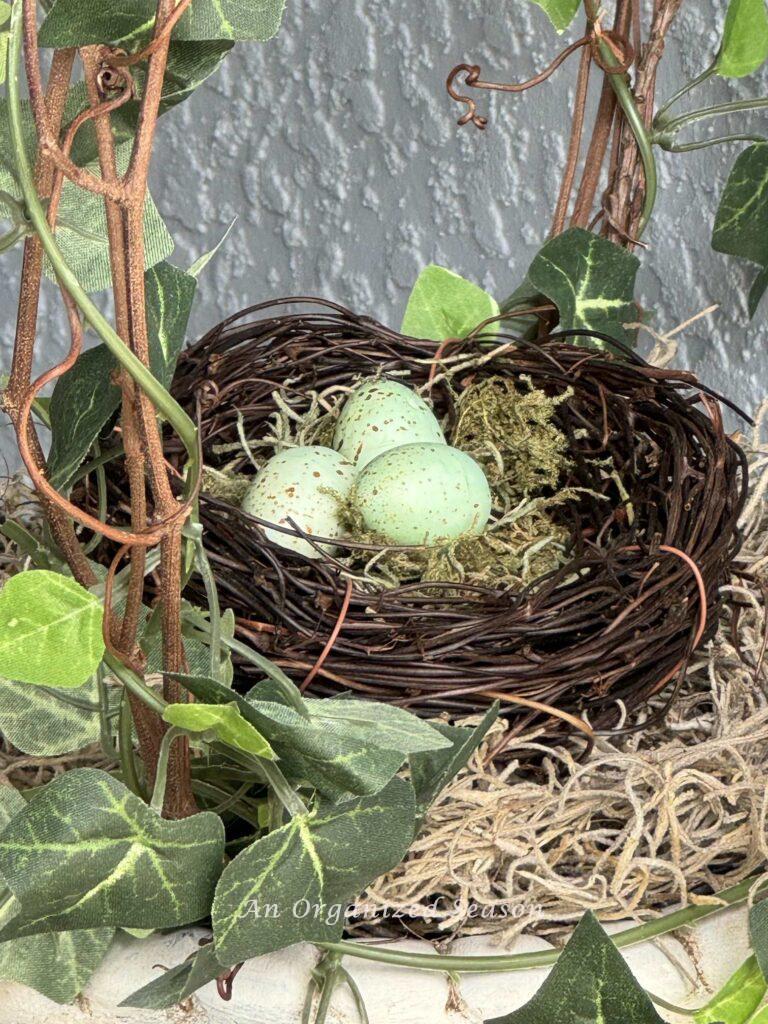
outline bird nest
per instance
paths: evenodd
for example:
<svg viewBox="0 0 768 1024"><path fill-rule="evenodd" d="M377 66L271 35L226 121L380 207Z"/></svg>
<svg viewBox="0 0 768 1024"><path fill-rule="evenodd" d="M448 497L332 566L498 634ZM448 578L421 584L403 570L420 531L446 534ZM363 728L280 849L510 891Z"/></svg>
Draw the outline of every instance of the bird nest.
<svg viewBox="0 0 768 1024"><path fill-rule="evenodd" d="M576 717L609 730L630 711L663 691L672 697L695 649L714 632L719 614L719 590L739 545L738 521L746 496L747 472L743 451L723 430L719 398L689 373L657 369L599 334L563 331L529 342L513 335L514 320L486 327L468 339L448 344L406 337L366 317L318 300L291 300L252 307L218 325L181 357L173 394L200 424L207 475L199 507L223 603L234 609L240 631L304 687L319 695L347 692L408 707L422 714L461 716L500 700L513 717L508 739L539 721L572 728ZM370 539L342 542L340 553L309 559L268 540L261 523L239 508L242 478L254 475L261 457L274 451L282 422L293 443L322 443L345 394L360 379L379 372L414 387L430 401L450 438L466 388L495 377L549 398L551 422L567 440L567 459L558 486L568 500L555 501L547 512L566 543L555 565L518 586L434 579L386 585L354 566L378 561L387 551Z"/></svg>

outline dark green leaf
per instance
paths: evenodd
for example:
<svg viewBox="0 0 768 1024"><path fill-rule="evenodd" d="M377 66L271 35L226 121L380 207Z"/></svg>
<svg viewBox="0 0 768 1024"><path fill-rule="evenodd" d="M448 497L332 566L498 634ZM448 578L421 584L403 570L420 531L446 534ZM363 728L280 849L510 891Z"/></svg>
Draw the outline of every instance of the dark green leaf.
<svg viewBox="0 0 768 1024"><path fill-rule="evenodd" d="M411 292L402 324L402 332L413 337L441 341L451 338L464 338L483 321L498 314L499 310L496 301L480 287L452 272L436 265L430 265L421 272ZM499 327L488 328L489 333L497 331Z"/></svg>
<svg viewBox="0 0 768 1024"><path fill-rule="evenodd" d="M572 22L580 6L581 0L533 0L533 2L543 9L558 32L563 32Z"/></svg>
<svg viewBox="0 0 768 1024"><path fill-rule="evenodd" d="M113 382L117 369L117 361L103 343L82 353L74 366L57 381L51 398L50 409L52 437L48 461L48 474L51 484L58 490L65 490L69 481L84 459L102 429L117 411L121 400L121 389Z"/></svg>
<svg viewBox="0 0 768 1024"><path fill-rule="evenodd" d="M205 677L175 676L200 702L216 704L226 704L235 701L241 714L268 739L279 758L281 770L292 783L308 782L326 796L337 798L345 794L359 794L374 793L382 789L402 765L405 756L400 751L382 748L354 737L332 734L314 720L309 721L292 708L276 702L247 700L220 683Z"/></svg>
<svg viewBox="0 0 768 1024"><path fill-rule="evenodd" d="M133 0L129 5L123 0L56 0L40 30L40 45L48 47L65 47L99 43L116 43L130 49L140 46L149 39L156 9L155 0ZM174 31L174 40L248 40L265 41L275 35L281 22L285 0L195 0Z"/></svg>
<svg viewBox="0 0 768 1024"><path fill-rule="evenodd" d="M749 916L749 925L752 947L764 976L768 979L768 901L762 899L751 908Z"/></svg>
<svg viewBox="0 0 768 1024"><path fill-rule="evenodd" d="M211 733L220 741L252 755L270 760L275 758L274 751L258 730L240 714L238 707L234 702L227 704L204 704L197 702L172 704L167 706L163 714L163 719L170 724L193 734Z"/></svg>
<svg viewBox="0 0 768 1024"><path fill-rule="evenodd" d="M50 403L52 440L48 461L48 473L51 483L58 489L64 489L84 459L100 432L120 407L121 390L112 382L118 368L117 360L103 343L82 354L73 368L57 381ZM155 376L167 387L171 384L178 356L183 346L197 282L193 277L163 261L145 272L145 280L151 368Z"/></svg>
<svg viewBox="0 0 768 1024"><path fill-rule="evenodd" d="M32 987L54 1001L62 1003L71 1002L79 993L92 973L101 961L113 937L114 929L107 928L31 936L0 943L0 979ZM11 820L27 807L27 802L17 790L4 785L0 790L0 831L4 830ZM41 692L27 688L27 692ZM5 720L1 726L5 733Z"/></svg>
<svg viewBox="0 0 768 1024"><path fill-rule="evenodd" d="M730 0L726 16L721 47L716 64L716 73L728 77L741 77L751 74L763 64L768 56L768 16L765 0Z"/></svg>
<svg viewBox="0 0 768 1024"><path fill-rule="evenodd" d="M70 578L45 570L30 570L12 577L0 591L0 672L4 677L34 685L67 688L82 687L96 670L105 651L102 633L103 608L97 598Z"/></svg>
<svg viewBox="0 0 768 1024"><path fill-rule="evenodd" d="M761 266L761 271L753 285L749 298L750 315L754 313L768 283L768 143L758 143L747 148L737 158L727 181L716 217L712 237L712 245L715 250L747 259Z"/></svg>
<svg viewBox="0 0 768 1024"><path fill-rule="evenodd" d="M435 728L450 742L450 746L441 750L415 754L410 757L411 780L416 796L416 812L417 820L420 824L429 807L446 786L466 764L472 755L480 745L498 716L499 703L494 704L475 728L464 728L435 723Z"/></svg>
<svg viewBox="0 0 768 1024"><path fill-rule="evenodd" d="M748 300L748 311L750 318L754 317L763 296L768 288L768 265L759 272L750 289Z"/></svg>
<svg viewBox="0 0 768 1024"><path fill-rule="evenodd" d="M532 287L546 296L558 307L561 329L588 329L604 333L628 345L632 345L632 337L622 325L638 320L638 309L633 299L635 279L639 265L638 259L620 247L581 228L572 228L547 242L532 261L527 277ZM586 338L583 343L600 346L600 342Z"/></svg>
<svg viewBox="0 0 768 1024"><path fill-rule="evenodd" d="M731 977L719 992L701 1009L694 1016L695 1024L746 1024L762 1001L768 987L755 956L751 956Z"/></svg>
<svg viewBox="0 0 768 1024"><path fill-rule="evenodd" d="M217 959L212 943L205 946L182 963L164 972L157 978L132 994L123 1001L119 1006L145 1009L166 1009L174 1006L187 998L204 985L215 979L224 969Z"/></svg>
<svg viewBox="0 0 768 1024"><path fill-rule="evenodd" d="M525 1006L505 1016L493 1019L485 1024L597 1024L663 1024L650 999L633 977L626 963L595 917L589 912L584 915L555 966L539 990Z"/></svg>
<svg viewBox="0 0 768 1024"><path fill-rule="evenodd" d="M83 989L93 972L103 960L114 935L114 928L97 929L36 935L0 943L0 979L15 982L33 988L55 1002L63 1004L72 1002Z"/></svg>
<svg viewBox="0 0 768 1024"><path fill-rule="evenodd" d="M26 807L27 802L18 790L9 785L5 784L0 786L0 832L2 832L14 816Z"/></svg>
<svg viewBox="0 0 768 1024"><path fill-rule="evenodd" d="M21 908L0 934L3 939L45 932L112 926L137 928L171 928L197 921L207 914L223 862L224 830L218 815L204 812L180 821L163 820L119 782L106 773L93 769L72 770L48 784L0 835L0 872Z"/></svg>
<svg viewBox="0 0 768 1024"><path fill-rule="evenodd" d="M371 881L401 862L414 834L414 800L412 787L400 779L393 779L381 793L336 806L321 806L306 815L300 815L243 851L226 868L217 887L212 914L217 957L222 964L229 964L304 941L333 941L342 935L346 907Z"/></svg>
<svg viewBox="0 0 768 1024"><path fill-rule="evenodd" d="M377 746L398 751L407 754L450 749L450 741L430 724L415 715L395 706L351 698L347 699L306 699L305 704L315 725L331 734L372 742Z"/></svg>
<svg viewBox="0 0 768 1024"><path fill-rule="evenodd" d="M6 739L22 752L34 756L52 756L79 751L100 739L100 724L97 704L98 692L96 682L92 679L82 687L61 693L44 688L10 681L0 678L0 728ZM115 689L110 691L116 699L120 692ZM80 704L93 704L91 711ZM61 698L72 698L77 704Z"/></svg>

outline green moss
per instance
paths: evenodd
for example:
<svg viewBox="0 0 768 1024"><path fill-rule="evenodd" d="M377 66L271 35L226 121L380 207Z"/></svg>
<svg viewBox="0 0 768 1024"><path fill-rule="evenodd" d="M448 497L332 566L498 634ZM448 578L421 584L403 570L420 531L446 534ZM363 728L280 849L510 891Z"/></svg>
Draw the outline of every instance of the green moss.
<svg viewBox="0 0 768 1024"><path fill-rule="evenodd" d="M570 390L557 398L551 398L542 391L534 388L529 379L522 378L522 390L509 378L493 376L468 387L458 399L456 424L452 432L451 443L469 453L483 466L495 497L502 500L506 508L511 508L525 498L539 494L544 490L556 488L568 464L568 440L553 421L557 406L570 395Z"/></svg>
<svg viewBox="0 0 768 1024"><path fill-rule="evenodd" d="M221 471L204 465L201 488L205 493L239 507L250 485L253 481L253 476L237 473L231 470Z"/></svg>

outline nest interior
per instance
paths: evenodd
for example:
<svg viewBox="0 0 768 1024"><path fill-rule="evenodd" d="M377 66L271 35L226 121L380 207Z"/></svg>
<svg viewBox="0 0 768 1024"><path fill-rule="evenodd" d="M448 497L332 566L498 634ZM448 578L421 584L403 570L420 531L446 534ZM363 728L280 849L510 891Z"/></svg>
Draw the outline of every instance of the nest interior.
<svg viewBox="0 0 768 1024"><path fill-rule="evenodd" d="M719 590L739 545L738 521L746 496L747 468L741 448L724 432L718 399L691 374L652 367L635 354L585 346L587 332L560 332L530 343L502 330L446 346L403 336L372 319L320 300L289 300L300 304L296 312L282 301L249 308L217 326L182 356L174 384L174 396L200 421L206 466L254 472L241 442L271 433L277 397L297 420L309 415L319 396L350 388L359 378L381 373L426 390L437 414L449 425L456 422L458 397L469 385L498 376L556 399L552 421L568 440L569 468L561 486L577 492L551 512L570 539L565 563L517 589L449 581L402 585L376 591L343 571L335 558L306 559L267 540L259 522L243 514L234 498L201 493L201 514L223 601L234 609L240 630L300 683L323 695L349 691L430 714L468 715L499 698L513 717L509 737L550 716L547 708L586 716L592 725L606 728L683 676L694 649L714 632L719 610Z"/></svg>

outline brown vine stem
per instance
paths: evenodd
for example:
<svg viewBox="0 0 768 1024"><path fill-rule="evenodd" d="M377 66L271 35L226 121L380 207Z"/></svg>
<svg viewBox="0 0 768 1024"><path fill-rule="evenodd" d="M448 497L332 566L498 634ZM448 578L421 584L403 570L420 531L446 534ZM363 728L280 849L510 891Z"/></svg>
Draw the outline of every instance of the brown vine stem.
<svg viewBox="0 0 768 1024"><path fill-rule="evenodd" d="M608 219L605 234L611 240L619 244L633 246L641 220L645 186L637 140L627 124L622 129L615 171L605 196L605 207ZM682 5L683 0L655 0L648 41L641 47L638 57L633 91L636 103L645 124L649 127L652 123L657 71L665 47L666 35Z"/></svg>
<svg viewBox="0 0 768 1024"><path fill-rule="evenodd" d="M157 123L170 41L167 23L179 12L175 0L158 0L154 36L151 44L144 92L132 154L124 184L127 192L124 210L127 297L131 345L136 355L149 367L149 340L147 328L144 271L145 255L143 217L152 147ZM181 598L182 552L181 524L174 524L161 542L161 592L164 670L168 673L182 672L186 666L181 630ZM162 440L154 407L145 394L135 390L135 406L145 448L147 463L157 512L165 518L178 506L166 469ZM191 787L189 743L181 737L173 746L169 764L164 813L170 817L183 817L197 811ZM165 677L164 696L168 702L179 702L185 698L180 683Z"/></svg>
<svg viewBox="0 0 768 1024"><path fill-rule="evenodd" d="M136 417L136 388L130 376L124 370L120 375L122 398L121 422L130 497L132 530L140 532L147 528L147 500L144 467L144 453ZM146 548L135 545L121 548L130 552L129 581L123 617L118 636L111 620L111 593L105 593L105 637L122 651L128 663L136 665L140 658L137 638L143 600L146 563ZM126 259L126 242L122 211L119 204L105 197L105 203L117 333L124 339L130 337ZM148 785L153 787L163 734L162 723L134 694L128 696L142 761L146 769ZM94 121L101 173L105 179L115 181L119 178L114 139L109 116L97 116ZM100 47L85 47L80 52L91 109L98 109L101 100L100 85L104 50ZM130 76L125 72L123 81L124 95L129 96L133 94Z"/></svg>
<svg viewBox="0 0 768 1024"><path fill-rule="evenodd" d="M605 75L601 88L600 97L592 134L585 157L582 177L571 216L571 225L586 228L590 220L597 191L603 171L605 159L612 132L617 110L616 95L609 78ZM630 27L632 0L618 0L614 22L614 32L620 37L625 37ZM636 40L636 52L639 52L639 45Z"/></svg>
<svg viewBox="0 0 768 1024"><path fill-rule="evenodd" d="M566 164L556 205L550 234L554 237L563 231L579 161L592 61L591 47L583 47L578 73L570 139ZM589 36L589 23L585 31L585 36Z"/></svg>
<svg viewBox="0 0 768 1024"><path fill-rule="evenodd" d="M16 331L9 382L3 396L3 405L18 435L22 405L31 381L43 267L43 248L38 235L27 236L24 247ZM87 586L93 585L96 580L76 537L72 523L53 501L42 495L41 503L54 538L78 582ZM74 63L75 50L56 50L53 58L44 102L51 122L59 131ZM36 165L36 184L40 195L47 198L51 193L54 176L54 164L45 154L39 153ZM31 421L24 431L34 465L41 474L45 469L45 457L36 431Z"/></svg>

